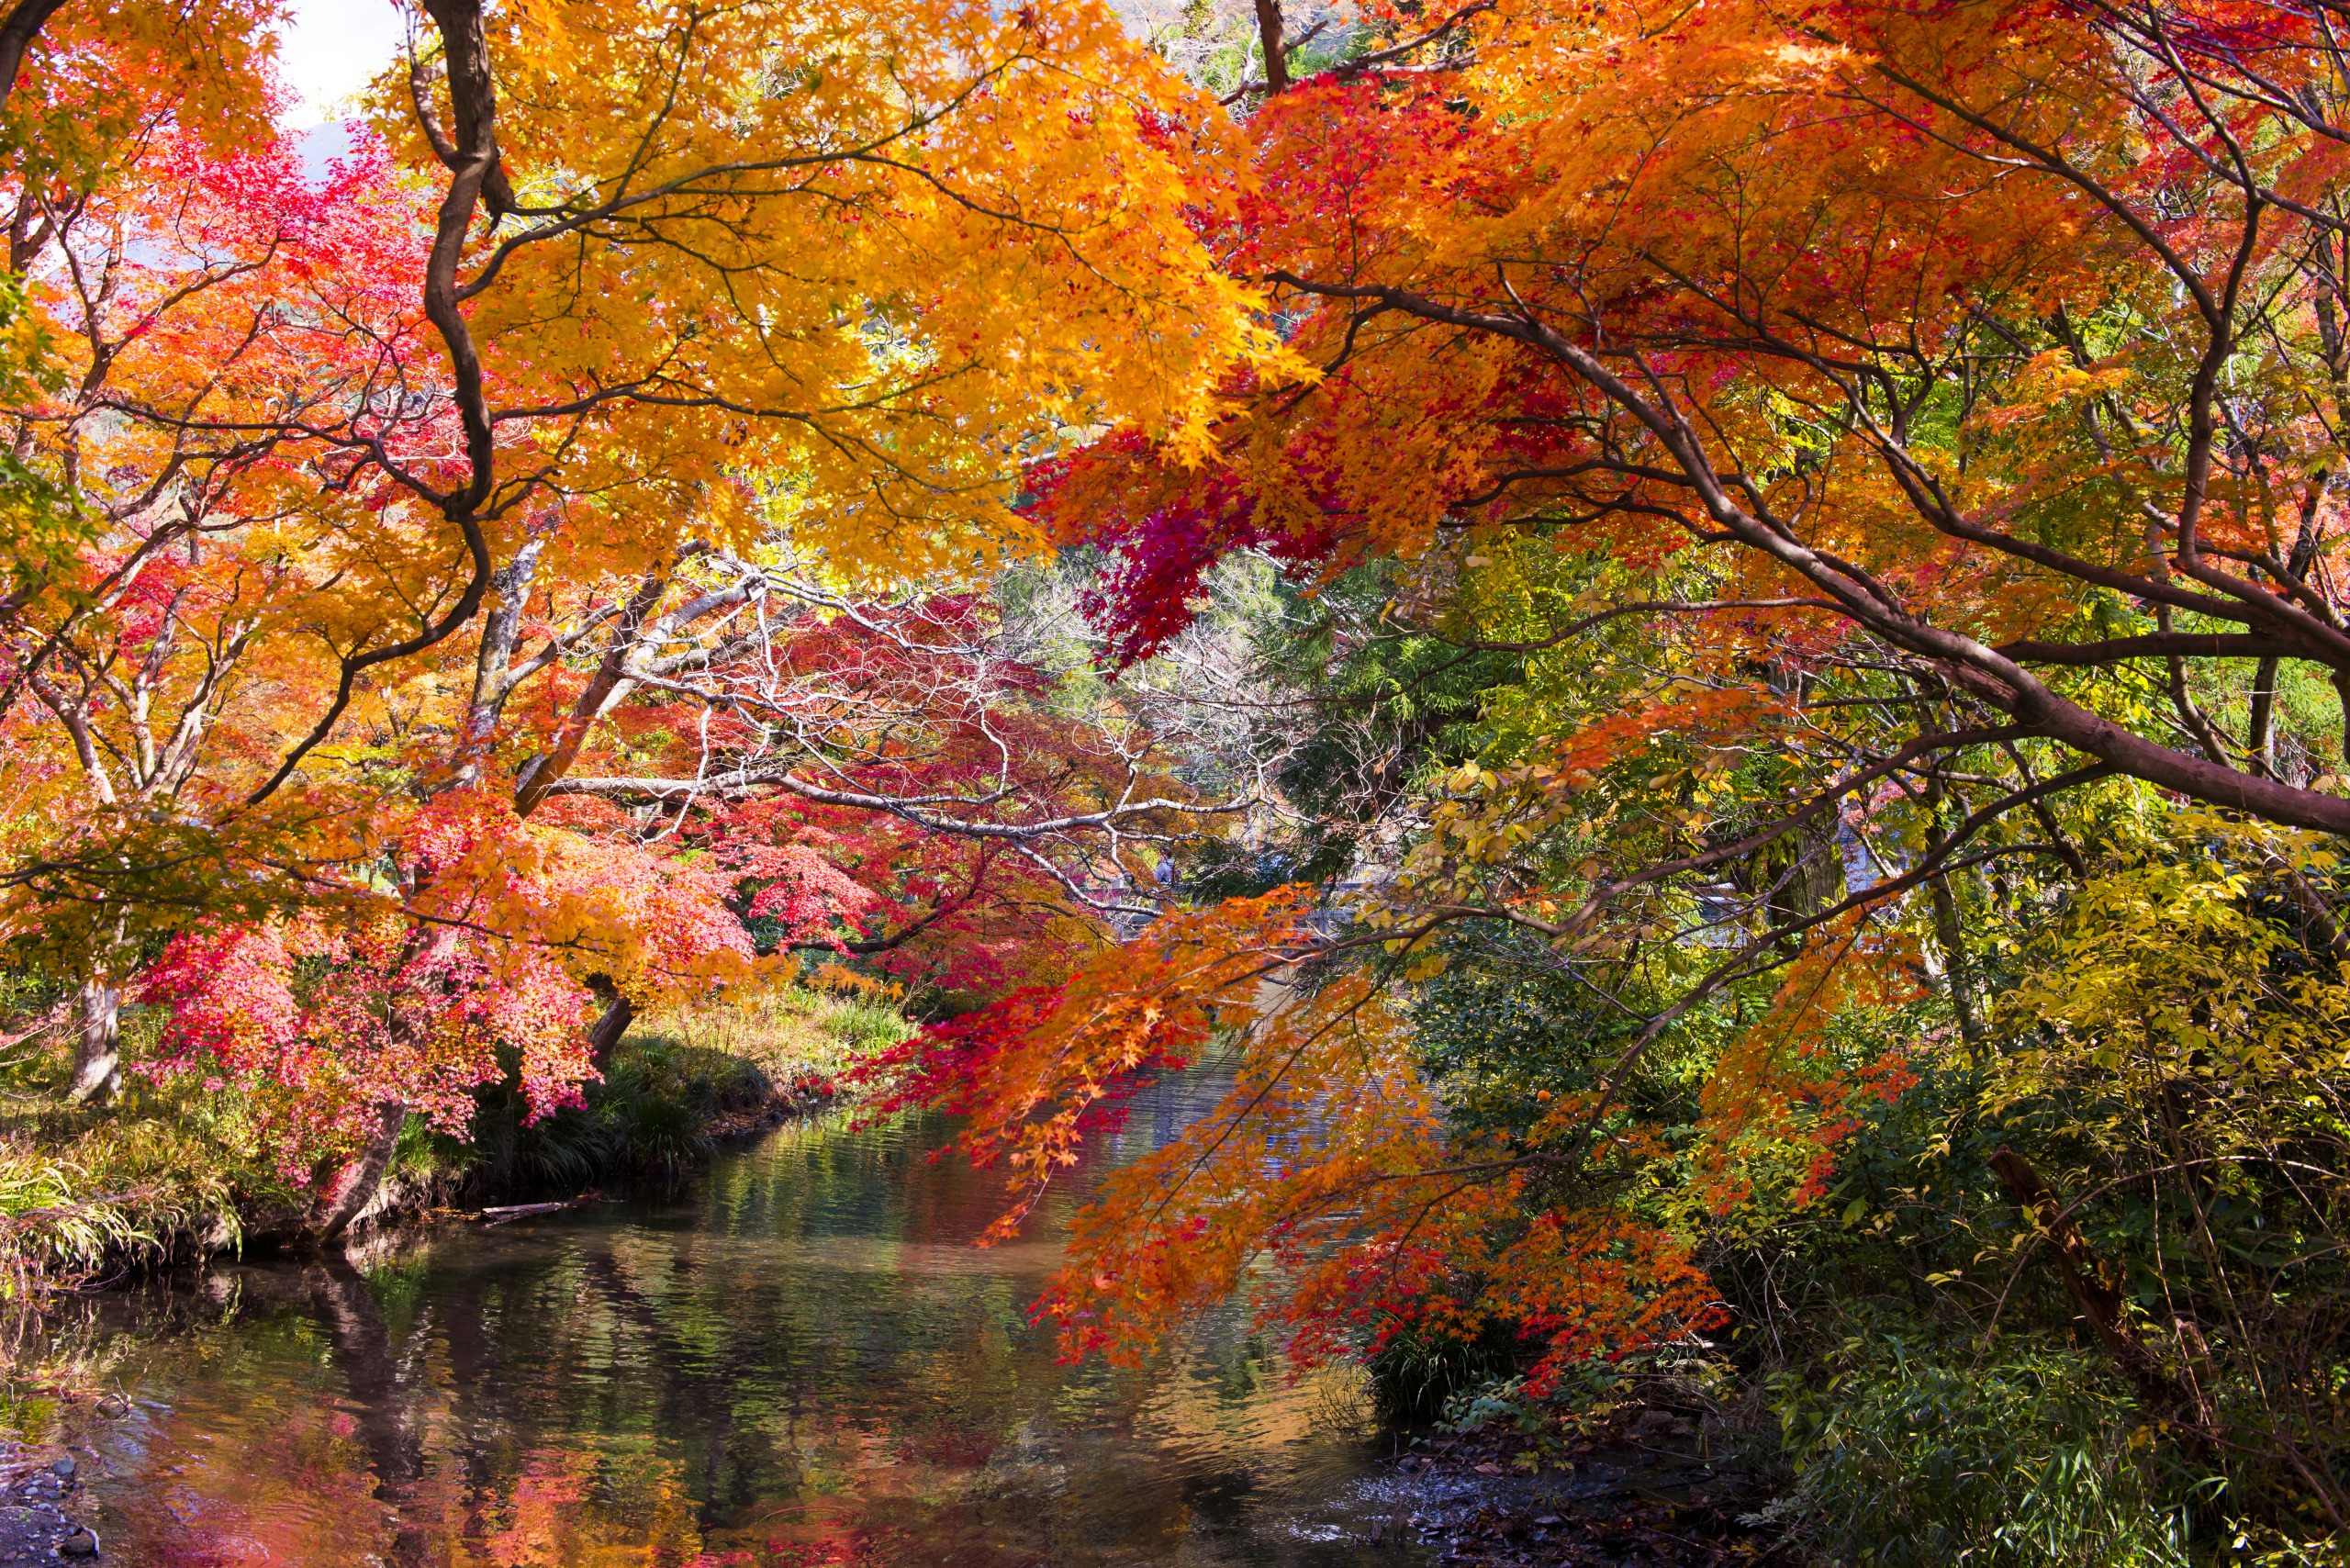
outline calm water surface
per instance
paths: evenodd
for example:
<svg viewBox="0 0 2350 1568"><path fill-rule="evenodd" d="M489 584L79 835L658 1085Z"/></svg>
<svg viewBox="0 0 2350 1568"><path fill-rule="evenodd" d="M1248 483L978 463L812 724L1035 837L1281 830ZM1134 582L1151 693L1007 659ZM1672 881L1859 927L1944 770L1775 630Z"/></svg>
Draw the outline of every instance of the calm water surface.
<svg viewBox="0 0 2350 1568"><path fill-rule="evenodd" d="M79 1407L57 1435L89 1451L84 1506L113 1563L584 1565L1147 1564L1403 1568L1422 1559L1369 1537L1402 1507L1380 1472L1358 1392L1337 1378L1294 1382L1237 1318L1207 1325L1169 1361L1142 1375L1062 1367L1024 1313L1058 1254L1050 1215L1029 1239L981 1252L968 1244L1001 1196L990 1175L924 1157L944 1133L934 1125L868 1132L796 1126L719 1161L685 1192L493 1230L449 1229L406 1242L368 1265L261 1261L107 1304L131 1413L106 1419ZM1128 1156L1181 1123L1192 1090L1169 1082L1147 1093L1121 1141Z"/></svg>

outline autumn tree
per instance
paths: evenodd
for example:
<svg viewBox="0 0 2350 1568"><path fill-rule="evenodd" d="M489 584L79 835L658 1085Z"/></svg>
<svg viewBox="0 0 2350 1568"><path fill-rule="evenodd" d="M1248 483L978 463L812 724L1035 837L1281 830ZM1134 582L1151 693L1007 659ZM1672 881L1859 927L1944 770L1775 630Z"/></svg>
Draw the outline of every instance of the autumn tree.
<svg viewBox="0 0 2350 1568"><path fill-rule="evenodd" d="M699 563L821 553L832 594L999 560L1026 535L1007 504L1022 454L1067 426L1133 419L1176 444L1203 439L1227 363L1280 357L1189 222L1230 202L1207 166L1220 133L1097 12L919 6L849 18L794 6L644 19L602 6L498 14L462 3L425 7L352 154L319 183L258 119L257 12L205 14L249 95L233 140L203 95L218 73L118 70L109 108L73 162L24 151L10 173L17 255L50 365L16 409L20 461L71 497L87 538L13 597L4 720L40 792L9 876L12 935L86 976L84 1076L100 1090L123 973L167 936L351 964L353 985L466 995L546 943L540 858L564 856L529 819L575 760L612 681L532 746L518 744L509 707L535 677L561 686L583 646L621 662L764 588L763 566L712 597ZM652 987L700 976L733 938L652 969L611 958L659 951L643 926L673 918L658 902L607 906L564 961L565 1008L627 976ZM48 125L69 116L87 50L146 62L153 23L129 11L82 36L39 31L9 113ZM377 1167L407 1108L443 1104L399 1070L364 1117ZM557 1100L589 1067L584 1028L538 1079ZM673 884L641 843L613 888ZM484 1070L487 1028L466 1033L455 1080ZM450 820L476 823L463 853L435 846ZM348 933L311 930L336 908Z"/></svg>
<svg viewBox="0 0 2350 1568"><path fill-rule="evenodd" d="M1336 628L1290 710L1331 731L1349 701L1393 711L1479 670L1473 745L1395 728L1381 832L1348 831L1353 924L1300 925L1292 892L1137 945L1131 970L907 1049L908 1071L979 1077L973 1148L1011 1159L1024 1205L1068 1152L1064 1114L1136 1066L1229 1038L1239 1087L1175 1152L1112 1184L1050 1300L1081 1347L1146 1345L1270 1256L1291 1268L1265 1302L1310 1351L1499 1320L1532 1332L1543 1377L1595 1349L1688 1342L1729 1305L1684 1271L1708 1240L1721 1292L1754 1238L1803 1228L1848 1183L1913 1089L1943 1106L2014 1070L2001 1045L2049 1026L1992 980L2134 833L2221 844L2254 967L2306 963L2330 987L2341 957L2327 835L2345 826L2338 594L2342 243L2332 34L2323 17L2223 7L1555 10L1480 5L1364 16L1340 64L1242 95L1256 183L1216 241L1235 273L1267 284L1308 376L1236 371L1244 397L1203 460L1119 430L1046 474L1038 512L1056 538L1110 554L1098 608L1125 658L1162 647L1226 559L1270 559ZM2109 1294L2065 1193L1971 1110L1964 1234L2021 1224L2083 1281L2076 1309L2149 1410L2260 1457L2246 1490L2338 1512L2344 1489L2255 1395L2221 1416L2214 1383L2252 1390L2291 1335L2321 1334L2337 1283L2303 1276L2311 1315L2277 1338L2205 1332L2229 1312L2213 1261L2148 1305ZM1460 1042L1447 974L1536 975L1572 1034L1508 1058ZM2261 1145L2273 1224L2317 1226L2329 1203L2327 1136L2307 1126ZM2227 1141L2216 1084L2101 1149L2166 1170ZM2231 1092L2332 1096L2322 1061L2230 1056ZM1349 1077L1402 1055L1466 1094L1439 1131L1409 1074L1360 1094ZM2296 1029L2333 1005L2279 980L2262 1017ZM2183 1246L2205 1212L2177 1193L2160 1224ZM1281 1149L1277 1182L1223 1160ZM1379 670L1378 698L1329 684Z"/></svg>

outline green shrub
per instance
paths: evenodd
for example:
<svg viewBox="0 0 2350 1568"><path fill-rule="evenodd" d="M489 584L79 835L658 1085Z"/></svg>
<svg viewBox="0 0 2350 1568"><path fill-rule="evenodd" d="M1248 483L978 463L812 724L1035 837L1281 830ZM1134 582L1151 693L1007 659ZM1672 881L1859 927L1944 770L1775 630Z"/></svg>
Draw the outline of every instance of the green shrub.
<svg viewBox="0 0 2350 1568"><path fill-rule="evenodd" d="M1443 1420L1460 1424L1468 1401L1519 1374L1528 1357L1515 1331L1505 1324L1488 1324L1475 1338L1466 1338L1406 1326L1390 1334L1369 1359L1370 1390L1379 1417L1392 1426L1421 1426Z"/></svg>
<svg viewBox="0 0 2350 1568"><path fill-rule="evenodd" d="M1963 1351L1940 1354L1879 1337L1846 1345L1831 1376L1785 1374L1776 1385L1782 1430L1798 1482L1770 1513L1796 1522L1828 1560L1882 1568L2167 1568L2190 1562L2188 1541L2215 1520L2197 1517L2199 1505L2217 1504L2211 1483L2197 1483L2171 1461L2169 1444L2089 1358L2064 1349L2016 1353L1972 1365Z"/></svg>

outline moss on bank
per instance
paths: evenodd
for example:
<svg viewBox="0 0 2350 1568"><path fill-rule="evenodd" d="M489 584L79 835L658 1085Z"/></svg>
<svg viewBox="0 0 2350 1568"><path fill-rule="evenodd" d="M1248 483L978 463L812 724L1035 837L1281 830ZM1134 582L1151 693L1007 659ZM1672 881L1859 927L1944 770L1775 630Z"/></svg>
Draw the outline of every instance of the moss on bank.
<svg viewBox="0 0 2350 1568"><path fill-rule="evenodd" d="M646 1016L617 1047L604 1081L589 1086L581 1104L528 1123L519 1092L509 1085L485 1090L468 1140L435 1134L411 1116L391 1174L362 1224L388 1225L428 1210L611 1184L677 1180L723 1141L832 1099L847 1069L910 1027L894 1009L852 996L792 988L739 1002L710 1000ZM49 999L23 992L5 998L17 1016L15 1048L0 1054L0 1300L22 1300L56 1288L93 1284L141 1269L297 1237L309 1199L276 1170L242 1096L186 1080L158 1085L131 1071L118 1096L103 1106L74 1106L64 1099L71 1069L62 1031L33 1028ZM125 1009L124 1058L136 1063L161 1022L143 1009Z"/></svg>

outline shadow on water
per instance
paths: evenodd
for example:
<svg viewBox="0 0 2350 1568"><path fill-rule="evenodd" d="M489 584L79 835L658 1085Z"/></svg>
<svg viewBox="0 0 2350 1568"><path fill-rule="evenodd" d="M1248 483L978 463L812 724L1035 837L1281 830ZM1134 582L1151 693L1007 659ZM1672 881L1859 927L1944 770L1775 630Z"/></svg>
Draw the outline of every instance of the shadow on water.
<svg viewBox="0 0 2350 1568"><path fill-rule="evenodd" d="M811 1565L822 1563L1289 1565L1407 1564L1412 1552L1364 1543L1400 1506L1372 1459L1365 1401L1343 1377L1291 1378L1232 1314L1144 1374L1062 1366L1024 1313L1058 1254L1050 1213L1018 1242L982 1251L969 1244L1001 1197L990 1175L925 1157L946 1136L936 1124L864 1131L816 1123L783 1128L755 1148L724 1156L684 1193L498 1230L447 1229L397 1244L370 1263L263 1262L212 1271L193 1286L156 1287L109 1303L110 1328L131 1337L129 1417L73 1416L58 1436L91 1451L89 1499L111 1561L150 1564ZM1155 1085L1105 1155L1113 1159L1170 1136L1194 1110L1202 1084Z"/></svg>

